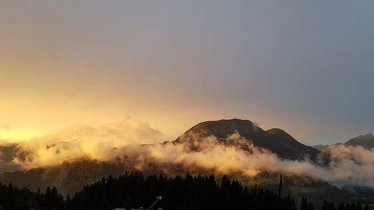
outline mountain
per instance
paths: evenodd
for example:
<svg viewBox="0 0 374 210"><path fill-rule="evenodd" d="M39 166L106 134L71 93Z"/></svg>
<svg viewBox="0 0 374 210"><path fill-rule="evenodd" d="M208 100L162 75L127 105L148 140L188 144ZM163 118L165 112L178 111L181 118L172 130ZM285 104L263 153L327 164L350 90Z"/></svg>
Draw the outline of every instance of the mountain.
<svg viewBox="0 0 374 210"><path fill-rule="evenodd" d="M349 140L344 143L339 143L328 145L327 143L326 145L322 144L311 146L315 149L322 151L330 147L331 146L336 146L340 145L349 146L354 146L352 147L360 146L364 147L366 149L370 149L374 148L374 134L370 133L362 135L360 135Z"/></svg>
<svg viewBox="0 0 374 210"><path fill-rule="evenodd" d="M359 136L351 139L344 143L344 145L349 146L361 146L367 149L369 149L374 148L374 135L371 133L367 133L369 134L361 135Z"/></svg>
<svg viewBox="0 0 374 210"><path fill-rule="evenodd" d="M316 160L320 152L316 149L305 145L299 142L286 132L280 129L275 128L265 131L254 123L248 120L234 119L229 120L209 121L200 123L188 130L174 141L175 144L182 143L187 144L193 150L197 150L196 142L200 142L210 137L216 138L219 143L226 144L232 144L229 137L231 135L237 134L251 142L254 146L263 148L269 150L284 159L299 160L309 157L312 160Z"/></svg>
<svg viewBox="0 0 374 210"><path fill-rule="evenodd" d="M5 184L12 183L17 186L29 188L33 190L44 189L48 186L55 185L64 195L77 192L85 185L89 184L109 175L117 175L125 172L140 171L147 176L152 174L174 176L189 173L195 175L200 174L207 175L218 172L210 168L205 168L198 164L186 165L182 162L166 161L158 161L157 157L164 156L162 152L169 151L173 154L172 158L178 158L178 149L188 148L187 153L192 154L203 146L212 147L216 144L232 146L251 152L253 146L263 148L277 154L279 158L294 160L301 160L306 157L315 160L322 153L315 149L302 144L286 132L278 128L264 130L249 120L231 119L229 120L209 121L200 123L194 126L172 142L165 143L158 145L129 145L109 150L114 157L105 161L100 161L87 157L81 157L51 166L42 165L36 168L25 169L24 163L32 162L36 156L32 155L34 151L16 144L0 145L0 170L8 172L0 173L0 182ZM337 188L323 181L302 175L283 174L284 180L284 192L299 197L308 196L315 200L332 199L364 198L363 196L368 194L373 195L374 193L359 192L354 195L348 191ZM279 172L270 173L265 169L259 174L252 177L236 171L228 172L231 177L238 179L248 186L262 186L268 189L277 189L279 181ZM81 151L84 147L75 148L77 141L66 141L70 138L58 138L56 142L48 141L40 141L42 149L40 150L57 158L63 153L71 151ZM165 146L166 150L158 150L156 149ZM97 141L102 141L99 135ZM153 151L149 148L157 148ZM71 136L76 137L73 132ZM208 142L213 141L213 145ZM156 158L149 154L154 154ZM91 139L90 135L87 140Z"/></svg>

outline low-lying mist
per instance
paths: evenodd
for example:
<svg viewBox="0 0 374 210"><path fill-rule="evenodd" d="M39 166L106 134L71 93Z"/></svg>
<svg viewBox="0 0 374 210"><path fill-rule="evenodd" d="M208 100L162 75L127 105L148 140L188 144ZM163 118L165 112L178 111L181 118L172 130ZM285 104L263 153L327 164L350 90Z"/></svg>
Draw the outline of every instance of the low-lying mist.
<svg viewBox="0 0 374 210"><path fill-rule="evenodd" d="M224 142L231 142L230 145L224 144L213 136L198 140L198 150L191 151L186 144L167 142L162 143L163 135L158 131L152 128L147 124L132 119L128 119L116 124L110 124L99 127L80 126L68 129L54 134L32 139L28 141L10 145L2 145L0 150L1 172L15 170L57 165L67 161L75 161L83 158L104 161L111 161L122 162L138 170L144 170L151 166L159 166L162 171L162 165L181 165L186 168L196 169L201 168L220 174L238 173L242 176L253 177L264 171L271 173L279 173L287 175L306 176L327 181L338 186L357 186L374 187L374 151L369 149L341 145L331 146L323 152L329 155L331 161L326 165L318 164L305 158L304 160L292 160L282 159L270 151L262 148L255 147L250 140L245 139L238 134L228 135Z"/></svg>

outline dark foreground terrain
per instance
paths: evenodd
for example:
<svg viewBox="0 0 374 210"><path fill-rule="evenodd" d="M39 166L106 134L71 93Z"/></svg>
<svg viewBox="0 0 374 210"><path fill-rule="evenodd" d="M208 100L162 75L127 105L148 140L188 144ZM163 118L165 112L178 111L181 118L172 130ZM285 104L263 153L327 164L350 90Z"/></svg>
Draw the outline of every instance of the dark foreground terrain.
<svg viewBox="0 0 374 210"><path fill-rule="evenodd" d="M366 205L362 205L358 202L336 204L324 201L321 206L316 207L305 198L298 201L288 195L281 195L280 197L273 191L255 187L248 188L241 185L238 181L230 180L226 175L219 180L214 176L192 176L188 174L184 176L176 176L171 178L164 176L145 176L140 173L126 173L117 177L107 177L86 186L80 191L73 195L69 195L64 198L55 187L49 187L42 193L39 189L35 192L25 188L20 189L11 185L0 185L0 200L1 208L7 210L51 209L62 210L80 210L84 209L91 210L108 210L120 207L128 209L151 205L157 196L161 195L163 198L154 208L162 208L166 210L214 210L248 209L265 210L311 210L315 209L328 210L365 210L370 208Z"/></svg>

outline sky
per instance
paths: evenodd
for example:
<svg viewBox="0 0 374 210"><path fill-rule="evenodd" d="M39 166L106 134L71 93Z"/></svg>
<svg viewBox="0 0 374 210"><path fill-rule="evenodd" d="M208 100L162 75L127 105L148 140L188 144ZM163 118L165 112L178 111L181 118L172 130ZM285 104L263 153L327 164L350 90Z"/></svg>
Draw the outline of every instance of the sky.
<svg viewBox="0 0 374 210"><path fill-rule="evenodd" d="M132 118L145 122L162 133L168 139L173 139L200 121L235 118L250 119L266 130L275 127L283 128L301 142L309 144L341 142L358 135L374 131L374 38L374 0L235 0L231 1L215 0L164 0L156 1L130 0L126 1L114 0L99 1L95 0L41 0L29 1L13 0L0 2L0 140L25 139L50 133L75 125L86 124L96 126Z"/></svg>

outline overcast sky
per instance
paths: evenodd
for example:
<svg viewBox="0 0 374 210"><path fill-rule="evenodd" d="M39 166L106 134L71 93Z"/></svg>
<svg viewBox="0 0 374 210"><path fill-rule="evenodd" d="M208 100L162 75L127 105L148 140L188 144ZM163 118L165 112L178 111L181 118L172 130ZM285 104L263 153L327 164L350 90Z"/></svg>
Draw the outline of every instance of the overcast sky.
<svg viewBox="0 0 374 210"><path fill-rule="evenodd" d="M360 134L374 132L374 1L370 0L213 0L128 1L112 0L101 1L91 0L39 0L31 1L14 0L0 2L0 138L26 138L47 133L77 124L97 125L121 120L127 117L139 119L164 133L167 138L174 138L198 122L226 118L238 118L249 119L256 122L265 129L279 127L287 131L304 143L310 144L343 141Z"/></svg>

